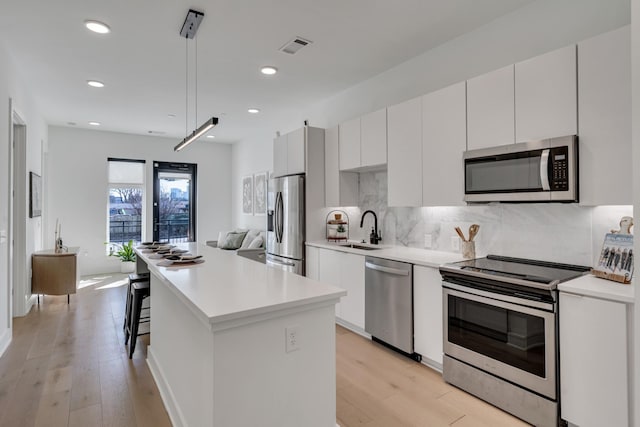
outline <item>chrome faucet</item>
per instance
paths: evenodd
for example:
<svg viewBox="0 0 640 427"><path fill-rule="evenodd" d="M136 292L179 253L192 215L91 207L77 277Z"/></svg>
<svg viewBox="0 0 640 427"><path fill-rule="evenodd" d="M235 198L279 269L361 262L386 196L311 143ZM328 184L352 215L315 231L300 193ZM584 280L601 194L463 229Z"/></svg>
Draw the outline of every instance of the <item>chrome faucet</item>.
<svg viewBox="0 0 640 427"><path fill-rule="evenodd" d="M370 236L370 243L373 244L378 244L382 239L379 235L378 231L378 227L377 216L374 211L370 210L366 210L362 215L361 217L360 228L363 228L364 219L366 215L366 214L370 213L373 215L374 219L374 231Z"/></svg>

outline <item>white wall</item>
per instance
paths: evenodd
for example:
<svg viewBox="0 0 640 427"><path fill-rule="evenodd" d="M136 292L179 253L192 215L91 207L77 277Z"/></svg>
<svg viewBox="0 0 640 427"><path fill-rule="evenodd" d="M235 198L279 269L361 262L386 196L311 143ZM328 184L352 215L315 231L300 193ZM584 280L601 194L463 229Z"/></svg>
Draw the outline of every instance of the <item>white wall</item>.
<svg viewBox="0 0 640 427"><path fill-rule="evenodd" d="M231 224L230 204L231 200L231 146L203 141L194 143L179 153L174 153L173 148L179 141L173 139L156 137L58 127L49 127L49 149L47 157L49 177L48 186L48 214L46 218L49 230L53 230L57 218L62 224L62 238L65 246L81 246L79 262L81 275L116 271L120 268L118 259L106 257L104 243L107 239L107 212L108 192L107 161L108 157L146 160L146 236L146 240L152 237L151 217L152 213L153 161L175 161L197 164L197 241L215 240L219 231L229 229ZM45 235L45 244L52 247L54 238L53 231Z"/></svg>
<svg viewBox="0 0 640 427"><path fill-rule="evenodd" d="M0 42L0 356L11 340L11 316L16 315L24 315L30 308L32 302L29 282L30 256L33 251L41 249L41 218L28 219L28 172L32 171L42 175L41 160L41 144L47 140L47 128L26 86L20 79L20 75L12 59L8 54L4 45ZM10 179L9 175L10 161L11 123L10 98L12 102L12 109L18 112L27 125L27 131L24 164L18 166L25 172L20 179L22 190L15 194L15 199L21 204L26 215L15 219L20 225L22 232L20 238L21 250L13 255L19 260L20 270L14 272L14 287L18 304L13 305L10 297L11 291L8 277L9 265L9 247L7 238L9 231Z"/></svg>
<svg viewBox="0 0 640 427"><path fill-rule="evenodd" d="M640 85L640 0L631 0L631 13L632 29L631 42L632 64L632 147L633 175L633 198L635 212L640 212ZM640 297L640 293L636 288L635 293L635 303L631 311L631 327L632 331L631 356L632 362L630 376L632 393L629 400L632 404L632 425L640 427ZM640 239L636 238L634 244L634 253L640 253ZM636 272L640 272L640 260L636 256L634 268ZM636 217L636 230L640 229L640 220ZM638 273L634 282L638 282Z"/></svg>

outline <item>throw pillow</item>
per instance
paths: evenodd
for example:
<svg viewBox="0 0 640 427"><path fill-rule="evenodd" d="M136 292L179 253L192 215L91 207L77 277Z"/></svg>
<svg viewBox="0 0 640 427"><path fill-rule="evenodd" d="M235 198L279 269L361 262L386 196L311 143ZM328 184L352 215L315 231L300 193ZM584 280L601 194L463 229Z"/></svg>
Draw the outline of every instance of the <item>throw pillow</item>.
<svg viewBox="0 0 640 427"><path fill-rule="evenodd" d="M262 236L258 235L252 240L248 246L248 249L257 249L262 247L263 245L263 240Z"/></svg>
<svg viewBox="0 0 640 427"><path fill-rule="evenodd" d="M246 236L241 245L240 249L244 249L249 248L250 243L252 242L259 233L259 230L252 229L247 232Z"/></svg>
<svg viewBox="0 0 640 427"><path fill-rule="evenodd" d="M222 249L226 249L231 250L239 249L246 234L246 232L229 232L225 237L221 245L219 243L218 247Z"/></svg>

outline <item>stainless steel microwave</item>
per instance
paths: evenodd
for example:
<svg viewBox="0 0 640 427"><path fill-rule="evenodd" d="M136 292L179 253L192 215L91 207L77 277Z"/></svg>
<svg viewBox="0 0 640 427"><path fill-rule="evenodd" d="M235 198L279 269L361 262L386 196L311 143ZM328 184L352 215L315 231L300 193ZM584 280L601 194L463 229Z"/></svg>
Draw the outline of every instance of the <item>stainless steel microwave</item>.
<svg viewBox="0 0 640 427"><path fill-rule="evenodd" d="M474 150L469 150L464 153L465 192L464 201L471 202L579 202L578 169L578 140L576 135Z"/></svg>

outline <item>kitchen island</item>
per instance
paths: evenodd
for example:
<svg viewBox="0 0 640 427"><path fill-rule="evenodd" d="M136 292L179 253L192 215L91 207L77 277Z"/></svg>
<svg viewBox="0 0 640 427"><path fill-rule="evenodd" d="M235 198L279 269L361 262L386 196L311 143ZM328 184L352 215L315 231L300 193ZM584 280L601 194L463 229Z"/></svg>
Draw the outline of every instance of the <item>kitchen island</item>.
<svg viewBox="0 0 640 427"><path fill-rule="evenodd" d="M149 271L151 278L151 342L147 352L149 366L174 426L335 426L336 415L335 352L335 328L334 305L346 294L344 290L264 265L229 252L195 243L177 245L195 255L202 255L205 263L164 267L155 265L162 260L151 259L149 254L138 248L137 272Z"/></svg>

